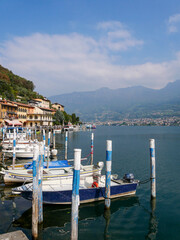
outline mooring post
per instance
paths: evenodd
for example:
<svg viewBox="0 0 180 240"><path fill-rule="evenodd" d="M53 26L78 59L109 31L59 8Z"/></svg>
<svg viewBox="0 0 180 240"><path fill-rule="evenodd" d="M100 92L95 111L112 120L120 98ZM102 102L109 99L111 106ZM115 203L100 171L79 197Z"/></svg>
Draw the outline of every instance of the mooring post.
<svg viewBox="0 0 180 240"><path fill-rule="evenodd" d="M79 191L80 173L81 155L81 149L74 149L74 166L72 191L72 199L71 216L71 240L77 240L78 238L78 216L79 198Z"/></svg>
<svg viewBox="0 0 180 240"><path fill-rule="evenodd" d="M111 173L112 157L112 142L111 140L107 140L107 144L106 157L106 178L105 195L105 209L109 209L110 207L110 194L111 178Z"/></svg>
<svg viewBox="0 0 180 240"><path fill-rule="evenodd" d="M53 130L53 149L55 149L55 130Z"/></svg>
<svg viewBox="0 0 180 240"><path fill-rule="evenodd" d="M45 129L43 129L43 143L45 147L46 142L45 133Z"/></svg>
<svg viewBox="0 0 180 240"><path fill-rule="evenodd" d="M156 174L155 159L155 140L153 139L148 140L150 141L150 158L151 174L151 199L156 198Z"/></svg>
<svg viewBox="0 0 180 240"><path fill-rule="evenodd" d="M49 130L48 137L48 141L47 154L47 168L49 168L49 164L50 150L50 143L51 133Z"/></svg>
<svg viewBox="0 0 180 240"><path fill-rule="evenodd" d="M67 160L67 151L68 137L68 131L66 131L65 134L65 160Z"/></svg>
<svg viewBox="0 0 180 240"><path fill-rule="evenodd" d="M16 132L14 128L13 144L13 162L12 164L13 166L12 165L13 169L14 169L16 157Z"/></svg>
<svg viewBox="0 0 180 240"><path fill-rule="evenodd" d="M5 130L3 126L2 131L3 135L3 139L2 139L4 143Z"/></svg>
<svg viewBox="0 0 180 240"><path fill-rule="evenodd" d="M33 165L33 184L32 207L32 235L35 240L38 236L38 177L37 164L39 156L39 150L38 146L35 146L34 148Z"/></svg>
<svg viewBox="0 0 180 240"><path fill-rule="evenodd" d="M93 163L93 157L94 149L93 151L94 143L94 133L92 133L91 136L91 166Z"/></svg>
<svg viewBox="0 0 180 240"><path fill-rule="evenodd" d="M36 127L35 125L34 136L35 140L37 138Z"/></svg>
<svg viewBox="0 0 180 240"><path fill-rule="evenodd" d="M29 140L31 140L31 129L29 129Z"/></svg>
<svg viewBox="0 0 180 240"><path fill-rule="evenodd" d="M39 146L39 150L38 167L38 222L40 225L43 221L43 203L42 186L43 170L43 147L40 143Z"/></svg>

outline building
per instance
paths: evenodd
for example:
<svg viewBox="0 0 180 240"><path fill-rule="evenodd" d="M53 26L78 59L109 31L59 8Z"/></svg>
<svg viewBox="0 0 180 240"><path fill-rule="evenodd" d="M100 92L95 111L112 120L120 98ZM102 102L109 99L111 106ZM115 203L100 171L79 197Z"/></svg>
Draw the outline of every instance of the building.
<svg viewBox="0 0 180 240"><path fill-rule="evenodd" d="M8 124L6 125L14 124L10 121L15 120L17 125L21 125L25 127L44 126L52 126L53 124L53 115L54 115L56 111L55 109L51 109L49 108L50 104L50 101L45 99L44 100L40 99L34 99L29 101L29 104L25 104L18 102L14 102L0 99L0 124L3 125Z"/></svg>
<svg viewBox="0 0 180 240"><path fill-rule="evenodd" d="M0 121L1 125L4 125L8 119L9 122L9 120L18 119L18 116L17 111L18 107L17 104L11 101L5 100L0 100Z"/></svg>
<svg viewBox="0 0 180 240"><path fill-rule="evenodd" d="M30 105L21 103L19 102L16 103L18 107L17 110L17 112L18 120L22 123L24 127L26 127L27 121L27 117L29 110L31 107Z"/></svg>
<svg viewBox="0 0 180 240"><path fill-rule="evenodd" d="M27 118L27 122L26 126L28 127L43 126L52 126L53 124L53 115L55 110L49 108L45 108L33 106L31 106L28 111Z"/></svg>
<svg viewBox="0 0 180 240"><path fill-rule="evenodd" d="M39 107L48 108L50 107L50 101L46 99L33 99L29 101L29 103L30 105Z"/></svg>
<svg viewBox="0 0 180 240"><path fill-rule="evenodd" d="M55 108L57 110L64 111L64 106L58 103L53 103L52 106L52 108Z"/></svg>

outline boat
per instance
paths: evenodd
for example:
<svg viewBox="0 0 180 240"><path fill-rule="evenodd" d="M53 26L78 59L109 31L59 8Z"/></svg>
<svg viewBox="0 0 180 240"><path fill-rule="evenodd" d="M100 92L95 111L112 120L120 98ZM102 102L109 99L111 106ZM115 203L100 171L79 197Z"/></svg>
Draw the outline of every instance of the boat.
<svg viewBox="0 0 180 240"><path fill-rule="evenodd" d="M42 187L43 199L44 204L72 204L72 179L69 178L65 181L43 181ZM93 176L81 177L80 180L79 191L80 203L86 203L104 200L105 196L105 186L106 178L104 174L95 181ZM117 176L111 176L110 190L111 194L111 199L120 197L125 196L135 195L137 186L139 181L134 179L133 174L126 174L123 179L117 179ZM32 193L33 183L29 184L26 184L22 186L13 189L13 193L21 193L22 197L28 200L32 200Z"/></svg>
<svg viewBox="0 0 180 240"><path fill-rule="evenodd" d="M26 182L27 183L32 182L33 178L33 173L32 169L6 169L8 170L2 169L1 168L0 175L2 175L3 180L6 185L9 185L18 183L22 183ZM69 178L72 179L73 175L73 167L71 166L67 166L69 167L53 168L54 167L50 168L43 169L43 180L60 180ZM81 176L88 176L94 174L101 174L101 171L104 165L103 162L100 162L96 165L81 165L81 167L80 172Z"/></svg>
<svg viewBox="0 0 180 240"><path fill-rule="evenodd" d="M26 138L27 134L22 127L6 127L8 128L4 128L5 138L5 139L12 140L13 140L14 134L14 129L16 133L18 138Z"/></svg>
<svg viewBox="0 0 180 240"><path fill-rule="evenodd" d="M86 129L96 129L96 125L94 124L86 124Z"/></svg>
<svg viewBox="0 0 180 240"><path fill-rule="evenodd" d="M73 131L74 128L73 125L66 125L63 127L63 131Z"/></svg>
<svg viewBox="0 0 180 240"><path fill-rule="evenodd" d="M54 132L55 134L63 132L62 131L62 129L54 129Z"/></svg>
<svg viewBox="0 0 180 240"><path fill-rule="evenodd" d="M34 146L38 144L38 143L33 144L31 143L27 144L17 144L16 149L15 147L15 152L16 158L21 159L33 159L34 153ZM2 150L3 154L4 152L5 157L10 158L14 157L13 156L13 148L11 144L8 148ZM47 153L48 149L49 148L45 147L45 157L47 157Z"/></svg>

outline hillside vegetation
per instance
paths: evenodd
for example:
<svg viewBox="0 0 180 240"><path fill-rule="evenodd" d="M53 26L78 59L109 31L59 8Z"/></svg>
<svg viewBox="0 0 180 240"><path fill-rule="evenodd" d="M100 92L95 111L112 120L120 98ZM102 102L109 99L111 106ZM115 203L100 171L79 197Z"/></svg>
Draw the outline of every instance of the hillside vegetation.
<svg viewBox="0 0 180 240"><path fill-rule="evenodd" d="M43 98L43 96L34 91L34 89L35 87L33 82L31 81L14 74L9 70L0 65L0 94L2 98L5 98L13 101L17 99L17 96L21 96L22 97L21 100L22 102L27 103L27 101L33 98Z"/></svg>

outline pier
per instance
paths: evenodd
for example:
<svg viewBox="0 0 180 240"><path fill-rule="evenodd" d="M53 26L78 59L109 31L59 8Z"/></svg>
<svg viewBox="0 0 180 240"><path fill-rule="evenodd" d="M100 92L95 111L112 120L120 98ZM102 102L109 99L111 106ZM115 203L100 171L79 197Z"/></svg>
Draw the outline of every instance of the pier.
<svg viewBox="0 0 180 240"><path fill-rule="evenodd" d="M0 236L0 240L28 240L28 239L24 233L22 231L18 230L18 231L11 232L9 233L1 234Z"/></svg>

